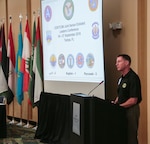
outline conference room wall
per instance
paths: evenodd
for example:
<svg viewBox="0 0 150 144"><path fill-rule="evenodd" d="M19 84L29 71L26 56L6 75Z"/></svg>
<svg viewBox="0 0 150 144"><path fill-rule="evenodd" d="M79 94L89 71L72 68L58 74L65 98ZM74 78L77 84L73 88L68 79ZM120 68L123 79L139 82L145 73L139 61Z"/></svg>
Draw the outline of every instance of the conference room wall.
<svg viewBox="0 0 150 144"><path fill-rule="evenodd" d="M148 121L150 120L147 116L149 109L147 103L148 94L147 75L149 72L147 62L148 55L149 55L147 51L148 47L147 43L148 39L147 34L147 26L148 26L147 22L149 18L148 16L147 9L147 1L149 0L132 0L134 1L127 0L125 1L115 0L111 4L109 0L104 0L104 8L103 6L104 14L104 41L105 59L105 63L106 85L106 96L111 99L113 99L116 97L117 79L119 77L120 73L117 72L115 66L115 60L116 56L120 53L125 53L129 54L132 58L132 67L139 75L141 79L142 87L143 100L140 106L141 108L141 113L139 129L139 139L140 143L145 144L149 144L150 142L149 140L148 142L149 137L148 130L149 129L148 125ZM115 30L117 31L110 30L108 24L112 22L122 22L123 27L122 30ZM110 73L111 70L111 75Z"/></svg>
<svg viewBox="0 0 150 144"><path fill-rule="evenodd" d="M40 0L38 1L34 0L30 1L31 0L25 0L21 1L17 0L12 1L10 0L1 0L0 3L0 20L4 20L3 21L5 24L6 46L8 37L7 36L9 31L10 17L11 15L12 19L12 29L14 44L15 48L15 52L17 52L18 46L18 40L19 24L19 20L20 22L19 16L20 14L23 16L22 21L22 31L23 35L24 35L26 20L26 16L27 16L29 21L30 31L32 34L33 15L33 11L35 11L36 15L37 18L38 14L38 10L40 10ZM7 115L10 116L23 119L30 120L37 122L37 108L34 108L34 109L27 103L28 99L28 95L25 91L24 95L24 99L21 106L18 103L15 95L14 100L8 107L7 105Z"/></svg>
<svg viewBox="0 0 150 144"><path fill-rule="evenodd" d="M147 121L146 120L143 122L147 122L148 127L147 125L148 144L150 144L150 87L149 89L150 85L150 74L149 76L150 70L150 62L149 64L150 58L150 39L149 41L150 37L150 1L148 0L147 1L145 8L147 12L146 13L146 17L147 19L145 27L147 27L146 31L147 31L146 45L147 49L146 53L146 57L147 61L146 59L147 71L146 70L147 74L147 81L146 81L147 83L146 88L147 86L147 94L143 96L146 96L147 97L147 101L145 101L145 108L144 106L144 102L142 106L144 107L146 112L147 112L147 116L146 117Z"/></svg>
<svg viewBox="0 0 150 144"><path fill-rule="evenodd" d="M140 75L142 84L143 101L141 104L141 109L140 128L139 135L140 143L145 144L150 144L150 134L149 136L150 130L150 107L147 102L150 102L150 91L148 88L150 85L150 81L149 83L150 78L148 74L150 71L150 67L148 63L150 60L150 50L147 48L150 47L150 43L148 38L150 38L150 27L149 29L150 21L150 2L147 0L132 0L134 1L129 0L123 1L117 0L113 0L113 2L109 0L103 0L103 10L104 42L105 65L106 83L106 94L107 98L111 99L115 98L116 94L116 81L119 75L115 68L115 59L118 53L128 53L132 58L132 66L135 71ZM26 14L28 15L31 28L30 29L32 33L33 15L33 11L37 11L40 7L40 0L0 0L0 19L5 18L5 22L6 30L5 28L6 35L6 39L9 29L9 17L11 14L12 18L13 33L15 48L17 52L17 44L18 40L17 39L18 35L19 23L19 14L21 13L23 16L22 25L23 23L23 33L25 28L25 18ZM28 96L26 92L25 95L24 100L21 108L18 104L15 97L14 103L11 103L7 108L7 115L15 117L32 120L37 122L37 108L32 109L30 106L28 110L27 100ZM112 31L109 27L109 23L117 22L121 21L123 25L123 29L120 31Z"/></svg>

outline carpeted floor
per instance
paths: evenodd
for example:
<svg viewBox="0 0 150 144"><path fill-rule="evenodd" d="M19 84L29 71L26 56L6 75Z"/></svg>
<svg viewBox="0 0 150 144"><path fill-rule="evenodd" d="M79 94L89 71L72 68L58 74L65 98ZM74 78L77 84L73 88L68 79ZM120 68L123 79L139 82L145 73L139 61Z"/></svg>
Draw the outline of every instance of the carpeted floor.
<svg viewBox="0 0 150 144"><path fill-rule="evenodd" d="M32 128L26 128L22 126L18 126L14 124L7 124L7 138L0 139L0 144L44 144L39 141L40 140L34 139L35 134L35 130Z"/></svg>

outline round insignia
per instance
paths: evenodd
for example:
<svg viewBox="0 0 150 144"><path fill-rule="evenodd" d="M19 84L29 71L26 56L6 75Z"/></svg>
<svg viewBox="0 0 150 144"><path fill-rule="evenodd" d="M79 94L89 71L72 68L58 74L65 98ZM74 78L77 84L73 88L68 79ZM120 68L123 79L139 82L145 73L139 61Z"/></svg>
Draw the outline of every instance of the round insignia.
<svg viewBox="0 0 150 144"><path fill-rule="evenodd" d="M50 60L50 62L51 66L55 67L56 65L56 56L55 55L51 55Z"/></svg>
<svg viewBox="0 0 150 144"><path fill-rule="evenodd" d="M76 57L76 63L79 68L82 68L84 64L84 57L82 53L78 53Z"/></svg>
<svg viewBox="0 0 150 144"><path fill-rule="evenodd" d="M44 11L44 15L47 22L51 20L52 15L52 11L50 6L46 6L45 10Z"/></svg>
<svg viewBox="0 0 150 144"><path fill-rule="evenodd" d="M69 54L67 58L67 64L69 68L72 68L74 65L74 58L72 54Z"/></svg>
<svg viewBox="0 0 150 144"><path fill-rule="evenodd" d="M89 68L92 68L94 64L94 56L90 53L89 53L86 58L86 63Z"/></svg>
<svg viewBox="0 0 150 144"><path fill-rule="evenodd" d="M122 88L126 88L127 84L125 83L123 83L122 86Z"/></svg>
<svg viewBox="0 0 150 144"><path fill-rule="evenodd" d="M58 58L58 65L61 67L59 68L64 68L65 64L65 56L62 54L60 54Z"/></svg>
<svg viewBox="0 0 150 144"><path fill-rule="evenodd" d="M98 0L89 0L89 7L91 11L95 11L97 9L98 5Z"/></svg>
<svg viewBox="0 0 150 144"><path fill-rule="evenodd" d="M92 25L92 35L93 39L98 39L99 37L99 24L96 22L95 21Z"/></svg>
<svg viewBox="0 0 150 144"><path fill-rule="evenodd" d="M72 1L73 0L66 0L63 7L63 11L64 17L68 20L69 20L73 17L74 11L74 5Z"/></svg>

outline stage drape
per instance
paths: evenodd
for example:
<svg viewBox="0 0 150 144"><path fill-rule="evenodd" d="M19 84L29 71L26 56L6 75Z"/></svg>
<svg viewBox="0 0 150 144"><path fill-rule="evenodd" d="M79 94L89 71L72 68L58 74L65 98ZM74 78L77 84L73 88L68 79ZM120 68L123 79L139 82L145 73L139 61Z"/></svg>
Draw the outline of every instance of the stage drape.
<svg viewBox="0 0 150 144"><path fill-rule="evenodd" d="M35 138L41 140L41 142L45 142L51 144L105 144L109 144L113 143L118 144L126 144L127 134L127 129L126 114L125 109L106 100L101 99L96 97L82 97L75 95L67 96L69 95L63 95L51 93L41 93L38 111L38 127L35 134ZM76 134L72 131L73 121L73 102L80 104L80 128L81 134L80 136Z"/></svg>
<svg viewBox="0 0 150 144"><path fill-rule="evenodd" d="M70 96L64 95L55 94L49 93L41 93L38 111L38 127L36 132L35 137L36 138L41 140L41 142L45 142L51 144L70 144L69 142L69 138L70 120Z"/></svg>
<svg viewBox="0 0 150 144"><path fill-rule="evenodd" d="M7 130L6 121L6 105L0 105L0 138L6 138L7 134Z"/></svg>

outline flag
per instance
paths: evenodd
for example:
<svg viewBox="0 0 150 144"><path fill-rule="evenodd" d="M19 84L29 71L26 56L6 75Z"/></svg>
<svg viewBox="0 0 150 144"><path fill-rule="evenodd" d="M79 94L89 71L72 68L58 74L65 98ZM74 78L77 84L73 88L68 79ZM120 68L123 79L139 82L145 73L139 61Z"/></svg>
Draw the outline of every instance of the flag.
<svg viewBox="0 0 150 144"><path fill-rule="evenodd" d="M9 64L8 66L9 60L8 62L7 52L5 40L5 30L4 25L3 23L2 30L2 36L1 34L2 40L2 68L6 79L8 82L8 70Z"/></svg>
<svg viewBox="0 0 150 144"><path fill-rule="evenodd" d="M8 76L8 83L9 91L8 91L14 98L15 92L16 80L15 65L16 61L15 60L15 51L13 39L12 30L12 24L10 21L10 25L8 39L8 43L7 56L9 60L7 61L9 61Z"/></svg>
<svg viewBox="0 0 150 144"><path fill-rule="evenodd" d="M31 47L30 31L29 29L28 18L26 21L26 25L24 35L23 45L22 58L21 67L21 71L23 74L23 89L24 93L26 91L28 91L29 79L29 65L31 49L30 47Z"/></svg>
<svg viewBox="0 0 150 144"><path fill-rule="evenodd" d="M2 26L0 29L0 62L2 59L2 40L1 36Z"/></svg>
<svg viewBox="0 0 150 144"><path fill-rule="evenodd" d="M9 86L8 85L8 76L9 64L9 60L7 56L7 52L5 40L5 30L4 25L3 23L1 30L1 57L2 55L1 60L1 69L0 67L1 71L1 80L3 77L3 87L5 84L5 90L7 86L7 91L5 91L2 93L0 95L5 96L7 99L7 104L9 104L13 101L14 95L11 90ZM5 78L4 80L3 75L4 73Z"/></svg>
<svg viewBox="0 0 150 144"><path fill-rule="evenodd" d="M34 103L37 103L39 101L41 92L43 91L43 59L42 61L43 57L42 48L41 44L40 33L40 21L38 16L38 20L36 34L36 46L34 50L34 54L33 67L33 71L35 75L35 80L34 95Z"/></svg>
<svg viewBox="0 0 150 144"><path fill-rule="evenodd" d="M5 70L7 67L7 62L5 60L6 58L7 59L6 47L5 42L5 37L4 28L4 24L1 28L0 33L0 91L1 95L2 93L7 91L8 89L7 80L5 74L6 76ZM5 59L3 58L5 57ZM5 63L5 67L4 65Z"/></svg>
<svg viewBox="0 0 150 144"><path fill-rule="evenodd" d="M19 30L18 39L18 49L16 59L16 67L17 79L16 83L17 81L16 90L16 95L18 103L21 105L23 100L23 73L21 71L21 67L22 53L23 46L22 33L22 24L20 20Z"/></svg>
<svg viewBox="0 0 150 144"><path fill-rule="evenodd" d="M33 72L33 62L34 54L34 50L36 39L36 24L35 19L33 25L32 40L32 47L30 60L30 64L29 79L29 85L28 90L29 98L30 102L33 107L35 106L34 103L34 90L35 82L34 84L35 76Z"/></svg>
<svg viewBox="0 0 150 144"><path fill-rule="evenodd" d="M8 87L6 79L4 73L2 69L2 65L0 63L0 93L6 92L8 89Z"/></svg>

